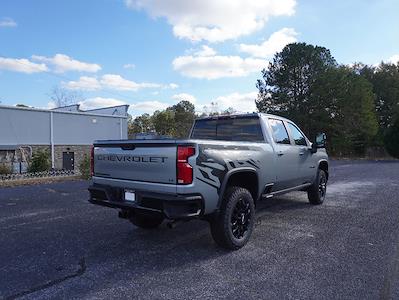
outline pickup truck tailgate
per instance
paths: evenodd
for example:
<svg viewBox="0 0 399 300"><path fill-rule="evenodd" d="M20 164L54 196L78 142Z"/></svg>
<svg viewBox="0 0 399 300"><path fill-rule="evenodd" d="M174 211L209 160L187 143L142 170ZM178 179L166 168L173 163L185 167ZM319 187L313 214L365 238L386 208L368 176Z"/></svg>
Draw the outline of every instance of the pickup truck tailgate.
<svg viewBox="0 0 399 300"><path fill-rule="evenodd" d="M106 142L96 142L94 145L94 176L125 180L160 183L171 184L176 184L176 158L177 146L174 140L141 140L137 141L133 140L128 141Z"/></svg>

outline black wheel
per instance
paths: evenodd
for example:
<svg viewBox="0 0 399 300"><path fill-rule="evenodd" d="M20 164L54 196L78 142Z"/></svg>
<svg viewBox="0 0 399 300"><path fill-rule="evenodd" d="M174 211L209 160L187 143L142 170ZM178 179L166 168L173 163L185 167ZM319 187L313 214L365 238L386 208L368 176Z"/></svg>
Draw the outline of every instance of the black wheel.
<svg viewBox="0 0 399 300"><path fill-rule="evenodd" d="M237 250L244 246L248 241L252 233L254 227L255 211L254 201L249 191L243 188L234 186L229 188L226 192L219 213L211 220L210 224L212 237L219 246L231 250Z"/></svg>
<svg viewBox="0 0 399 300"><path fill-rule="evenodd" d="M138 227L146 229L153 229L157 227L163 222L164 218L161 214L146 214L138 212L135 212L129 219L131 223Z"/></svg>
<svg viewBox="0 0 399 300"><path fill-rule="evenodd" d="M323 203L326 195L327 187L327 177L325 171L319 169L315 180L313 184L309 187L308 192L308 198L310 203L314 205L318 205Z"/></svg>

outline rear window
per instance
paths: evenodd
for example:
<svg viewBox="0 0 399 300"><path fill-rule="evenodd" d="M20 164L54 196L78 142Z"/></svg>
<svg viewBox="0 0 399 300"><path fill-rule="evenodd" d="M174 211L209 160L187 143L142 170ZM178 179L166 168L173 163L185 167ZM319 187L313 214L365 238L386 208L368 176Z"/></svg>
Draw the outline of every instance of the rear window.
<svg viewBox="0 0 399 300"><path fill-rule="evenodd" d="M226 140L227 141L256 141L254 142L264 141L259 118L249 117L241 118L228 118L212 119L196 120L191 137L191 138L196 139Z"/></svg>

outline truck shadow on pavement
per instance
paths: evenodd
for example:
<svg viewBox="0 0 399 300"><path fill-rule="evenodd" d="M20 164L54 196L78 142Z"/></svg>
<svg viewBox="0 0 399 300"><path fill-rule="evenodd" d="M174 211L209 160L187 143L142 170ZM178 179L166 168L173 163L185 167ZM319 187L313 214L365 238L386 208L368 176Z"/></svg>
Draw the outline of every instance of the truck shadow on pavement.
<svg viewBox="0 0 399 300"><path fill-rule="evenodd" d="M188 261L191 262L195 256L198 260L207 259L230 253L235 253L221 249L213 242L209 228L208 222L199 220L193 220L179 223L176 228L170 229L166 227L165 221L158 229L152 230L147 230L135 227L127 221L121 220L121 222L126 222L125 226L131 226L131 229L121 232L117 243L107 243L106 247L103 245L95 251L103 252L101 253L106 256L108 251L124 256L145 257L152 256L155 260L159 255L163 261L167 258L179 258L180 263L183 263L183 259L186 254L189 256ZM262 220L263 224L267 223L269 213L272 215L277 212L284 216L284 211L300 210L313 208L308 202L288 195L288 196L281 197L264 200L258 204L256 216L257 220ZM256 231L251 238L256 240ZM96 256L102 254L96 252Z"/></svg>
<svg viewBox="0 0 399 300"><path fill-rule="evenodd" d="M312 207L309 203L307 199L306 193L302 192L296 192L290 193L285 195L271 198L270 199L260 200L257 205L257 214L265 211L276 212L288 210L304 209Z"/></svg>

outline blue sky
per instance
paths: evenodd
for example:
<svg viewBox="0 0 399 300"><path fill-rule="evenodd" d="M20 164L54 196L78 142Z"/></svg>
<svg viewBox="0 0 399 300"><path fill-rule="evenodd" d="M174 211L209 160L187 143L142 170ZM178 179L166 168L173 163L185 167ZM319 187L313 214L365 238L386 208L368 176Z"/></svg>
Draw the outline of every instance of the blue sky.
<svg viewBox="0 0 399 300"><path fill-rule="evenodd" d="M131 105L130 112L134 115L165 108L184 98L195 103L197 111L209 110L211 101L219 104L211 109L224 109L231 107L239 111L253 111L256 94L256 80L275 52L280 50L289 42L297 41L320 45L329 48L339 63L363 62L369 64L376 64L383 60L395 62L399 59L399 0L312 1L278 0L153 0L39 1L1 0L0 5L0 100L2 105L13 105L20 103L36 107L53 107L49 95L52 89L57 86L82 95L81 109L126 103Z"/></svg>

